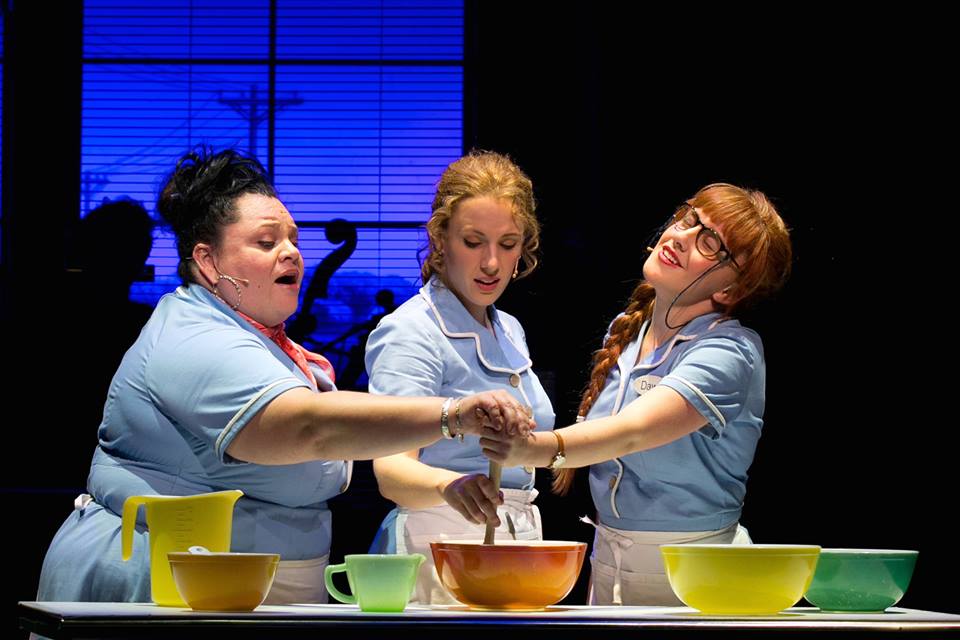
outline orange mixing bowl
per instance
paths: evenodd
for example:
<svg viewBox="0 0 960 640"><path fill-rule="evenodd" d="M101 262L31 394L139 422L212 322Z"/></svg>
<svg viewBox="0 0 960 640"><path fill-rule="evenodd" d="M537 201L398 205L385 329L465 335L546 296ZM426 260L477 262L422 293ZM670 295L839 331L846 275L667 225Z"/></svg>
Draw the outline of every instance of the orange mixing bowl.
<svg viewBox="0 0 960 640"><path fill-rule="evenodd" d="M584 561L587 545L580 542L550 541L505 542L488 545L476 541L442 541L431 543L431 549L441 583L456 599L474 609L489 610L540 610L563 599L574 586Z"/></svg>

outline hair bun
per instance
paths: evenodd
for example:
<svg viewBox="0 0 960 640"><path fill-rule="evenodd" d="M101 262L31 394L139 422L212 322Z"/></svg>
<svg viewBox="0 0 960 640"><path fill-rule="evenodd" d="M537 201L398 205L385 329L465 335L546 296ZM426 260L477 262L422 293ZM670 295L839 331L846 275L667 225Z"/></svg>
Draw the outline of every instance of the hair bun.
<svg viewBox="0 0 960 640"><path fill-rule="evenodd" d="M158 197L157 210L163 220L176 236L178 255L181 261L179 271L185 282L190 274L183 264L191 256L196 243L215 243L223 227L235 221L235 201L244 194L257 194L276 198L276 193L262 165L256 160L231 149L215 152L208 146L200 146L180 157L174 169L168 176Z"/></svg>

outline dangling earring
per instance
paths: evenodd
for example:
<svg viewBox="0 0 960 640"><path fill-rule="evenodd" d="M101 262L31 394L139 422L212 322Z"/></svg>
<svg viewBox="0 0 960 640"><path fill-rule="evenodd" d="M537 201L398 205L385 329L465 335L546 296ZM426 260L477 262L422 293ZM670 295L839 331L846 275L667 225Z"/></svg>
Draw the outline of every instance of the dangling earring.
<svg viewBox="0 0 960 640"><path fill-rule="evenodd" d="M218 288L215 284L214 289L215 296L225 303L229 305L233 310L237 310L240 306L242 298L242 291L240 285L234 277L222 273L218 273L218 278L217 283L219 284L220 280L226 280L234 286L237 294L237 300L236 304L230 305L219 293ZM248 283L250 281L243 279Z"/></svg>
<svg viewBox="0 0 960 640"><path fill-rule="evenodd" d="M518 275L518 271L519 261L515 264L515 268L514 271L512 275L512 279L516 279Z"/></svg>

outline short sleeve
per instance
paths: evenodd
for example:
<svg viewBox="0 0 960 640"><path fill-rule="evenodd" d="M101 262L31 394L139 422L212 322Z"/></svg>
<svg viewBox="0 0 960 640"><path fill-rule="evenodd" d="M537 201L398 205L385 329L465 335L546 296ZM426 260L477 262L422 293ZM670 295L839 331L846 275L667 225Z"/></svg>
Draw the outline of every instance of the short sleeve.
<svg viewBox="0 0 960 640"><path fill-rule="evenodd" d="M698 340L680 356L672 370L658 382L680 393L709 423L700 430L702 434L713 439L720 437L724 428L739 416L743 409L751 389L756 367L763 365L758 347L749 340L726 336L719 336Z"/></svg>
<svg viewBox="0 0 960 640"><path fill-rule="evenodd" d="M176 344L155 350L147 365L146 372L147 387L157 408L173 423L210 447L222 464L237 463L225 453L236 434L260 411L282 393L296 387L310 387L276 357L255 335L238 327L220 327L200 331L184 336Z"/></svg>
<svg viewBox="0 0 960 640"><path fill-rule="evenodd" d="M385 316L368 338L365 355L365 362L369 380L368 388L370 393L382 395L411 396L436 396L440 394L443 378L443 364L437 344L441 337L438 331L436 336L426 327L407 316Z"/></svg>

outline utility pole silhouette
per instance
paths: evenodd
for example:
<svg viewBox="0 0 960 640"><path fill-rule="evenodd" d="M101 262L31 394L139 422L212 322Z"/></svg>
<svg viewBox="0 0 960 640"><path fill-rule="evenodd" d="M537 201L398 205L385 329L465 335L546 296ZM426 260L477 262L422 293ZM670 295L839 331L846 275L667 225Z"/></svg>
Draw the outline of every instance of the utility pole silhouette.
<svg viewBox="0 0 960 640"><path fill-rule="evenodd" d="M110 182L108 174L83 171L81 179L81 188L83 203L83 209L84 215L90 212L93 197L103 189Z"/></svg>
<svg viewBox="0 0 960 640"><path fill-rule="evenodd" d="M248 122L249 147L248 152L253 157L257 157L257 133L259 126L269 115L269 96L261 97L258 93L256 84L251 86L249 95L242 94L239 98L225 98L221 92L218 98L219 103L230 107ZM304 102L295 92L292 97L286 98L277 97L274 101L274 108L277 112L284 107L298 105Z"/></svg>

